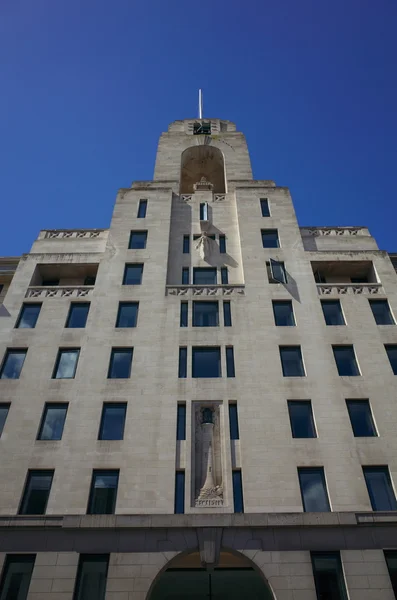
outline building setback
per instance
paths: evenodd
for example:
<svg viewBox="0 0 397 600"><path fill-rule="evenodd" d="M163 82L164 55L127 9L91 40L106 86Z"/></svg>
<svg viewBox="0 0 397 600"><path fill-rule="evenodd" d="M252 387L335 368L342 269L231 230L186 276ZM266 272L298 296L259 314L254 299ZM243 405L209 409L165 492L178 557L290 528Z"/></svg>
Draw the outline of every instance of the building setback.
<svg viewBox="0 0 397 600"><path fill-rule="evenodd" d="M391 600L397 597L397 386L397 294L396 257L380 250L366 227L299 227L288 188L277 186L273 181L253 180L246 139L231 122L217 119L177 120L160 136L153 181L138 181L118 192L110 229L41 231L29 254L0 260L0 509L0 600L178 600L183 598L293 600Z"/></svg>

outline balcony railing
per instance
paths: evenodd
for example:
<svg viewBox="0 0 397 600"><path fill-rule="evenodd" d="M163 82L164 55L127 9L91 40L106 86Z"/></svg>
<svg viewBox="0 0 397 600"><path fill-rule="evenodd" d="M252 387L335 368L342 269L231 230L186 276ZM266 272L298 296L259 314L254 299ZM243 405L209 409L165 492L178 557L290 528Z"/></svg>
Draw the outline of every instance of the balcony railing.
<svg viewBox="0 0 397 600"><path fill-rule="evenodd" d="M219 194L215 193L213 195L213 202L220 202L225 200L227 195L223 194ZM181 196L180 197L182 201L187 202L191 201L193 199L194 195L195 194L181 194Z"/></svg>
<svg viewBox="0 0 397 600"><path fill-rule="evenodd" d="M223 284L225 285L166 285L166 295L185 296L189 297L204 296L220 296L245 295L245 285Z"/></svg>
<svg viewBox="0 0 397 600"><path fill-rule="evenodd" d="M358 284L346 283L338 284L317 284L317 291L320 296L331 295L380 295L385 293L380 283L366 283Z"/></svg>
<svg viewBox="0 0 397 600"><path fill-rule="evenodd" d="M364 235L368 236L370 231L365 227L302 227L300 229L303 235L308 235L317 237L320 236L360 236Z"/></svg>
<svg viewBox="0 0 397 600"><path fill-rule="evenodd" d="M51 298L74 297L85 297L91 295L94 288L94 286L86 286L32 286L27 289L25 296L27 298Z"/></svg>
<svg viewBox="0 0 397 600"><path fill-rule="evenodd" d="M100 237L100 234L107 230L101 229L92 229L70 230L60 230L45 230L42 232L44 239L83 239L92 239Z"/></svg>

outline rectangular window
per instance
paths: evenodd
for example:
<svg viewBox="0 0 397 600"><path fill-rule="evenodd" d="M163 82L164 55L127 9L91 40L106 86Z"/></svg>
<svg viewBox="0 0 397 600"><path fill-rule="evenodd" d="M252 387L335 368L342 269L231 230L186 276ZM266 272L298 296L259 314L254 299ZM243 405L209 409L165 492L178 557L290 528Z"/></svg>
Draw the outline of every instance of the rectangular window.
<svg viewBox="0 0 397 600"><path fill-rule="evenodd" d="M369 300L369 302L375 321L377 325L394 325L395 322L391 313L388 301L386 300Z"/></svg>
<svg viewBox="0 0 397 600"><path fill-rule="evenodd" d="M288 300L286 301L273 301L273 308L275 323L276 326L296 326L294 315L292 302Z"/></svg>
<svg viewBox="0 0 397 600"><path fill-rule="evenodd" d="M241 470L233 470L232 473L233 493L234 509L234 513L243 513L244 511L243 495L242 482L242 477Z"/></svg>
<svg viewBox="0 0 397 600"><path fill-rule="evenodd" d="M219 325L219 313L218 302L202 301L193 301L193 327L213 327Z"/></svg>
<svg viewBox="0 0 397 600"><path fill-rule="evenodd" d="M224 235L219 235L219 249L220 253L226 253L226 236Z"/></svg>
<svg viewBox="0 0 397 600"><path fill-rule="evenodd" d="M10 554L6 556L4 565L0 587L0 600L27 600L31 579L36 557L36 554Z"/></svg>
<svg viewBox="0 0 397 600"><path fill-rule="evenodd" d="M179 358L178 377L181 378L186 378L187 376L187 347L180 347L179 350Z"/></svg>
<svg viewBox="0 0 397 600"><path fill-rule="evenodd" d="M200 221L207 221L209 220L208 211L208 203L206 202L204 203L200 203Z"/></svg>
<svg viewBox="0 0 397 600"><path fill-rule="evenodd" d="M185 440L186 438L186 404L177 404L177 440Z"/></svg>
<svg viewBox="0 0 397 600"><path fill-rule="evenodd" d="M92 478L87 514L114 514L116 502L119 474L119 470L94 470Z"/></svg>
<svg viewBox="0 0 397 600"><path fill-rule="evenodd" d="M298 469L298 474L304 510L306 512L326 512L330 511L330 507L326 487L323 467L303 467Z"/></svg>
<svg viewBox="0 0 397 600"><path fill-rule="evenodd" d="M120 302L116 321L116 328L128 328L137 326L137 322L139 307L139 302Z"/></svg>
<svg viewBox="0 0 397 600"><path fill-rule="evenodd" d="M58 441L62 439L62 436L68 407L68 403L46 403L44 409L42 418L37 438L39 440L49 440Z"/></svg>
<svg viewBox="0 0 397 600"><path fill-rule="evenodd" d="M262 229L261 231L263 248L276 248L280 247L278 233L279 232L275 229Z"/></svg>
<svg viewBox="0 0 397 600"><path fill-rule="evenodd" d="M334 326L345 325L344 317L342 311L341 304L339 300L328 300L324 301L321 301L321 304L324 316L325 321L327 326Z"/></svg>
<svg viewBox="0 0 397 600"><path fill-rule="evenodd" d="M131 368L133 357L133 348L112 348L111 353L108 374L108 378L123 378L121 379L129 378L131 373Z"/></svg>
<svg viewBox="0 0 397 600"><path fill-rule="evenodd" d="M363 471L373 511L393 511L397 510L397 504L391 481L389 470L387 466L364 466Z"/></svg>
<svg viewBox="0 0 397 600"><path fill-rule="evenodd" d="M189 254L190 252L190 236L188 235L184 235L183 238L183 253L185 254Z"/></svg>
<svg viewBox="0 0 397 600"><path fill-rule="evenodd" d="M2 365L0 371L0 379L19 379L27 352L27 349L22 350L16 349L7 349L4 357Z"/></svg>
<svg viewBox="0 0 397 600"><path fill-rule="evenodd" d="M346 400L347 407L353 431L355 437L372 437L377 436L376 430L371 411L370 405L368 400Z"/></svg>
<svg viewBox="0 0 397 600"><path fill-rule="evenodd" d="M317 437L314 422L311 403L311 400L303 401L294 401L288 401L288 408L293 438L313 438Z"/></svg>
<svg viewBox="0 0 397 600"><path fill-rule="evenodd" d="M394 375L397 375L397 345L387 344L384 346L390 363L390 365L393 371Z"/></svg>
<svg viewBox="0 0 397 600"><path fill-rule="evenodd" d="M232 346L228 346L230 347L226 347L226 363L227 377L232 378L236 377L235 376L235 371L234 354L234 350Z"/></svg>
<svg viewBox="0 0 397 600"><path fill-rule="evenodd" d="M189 267L183 267L182 270L182 285L189 285Z"/></svg>
<svg viewBox="0 0 397 600"><path fill-rule="evenodd" d="M125 267L123 279L123 285L141 285L142 281L143 269L143 264L133 263L129 264L126 264Z"/></svg>
<svg viewBox="0 0 397 600"><path fill-rule="evenodd" d="M332 346L339 376L359 376L360 374L356 360L353 346L349 346Z"/></svg>
<svg viewBox="0 0 397 600"><path fill-rule="evenodd" d="M139 202L139 204L137 218L144 218L146 217L147 205L147 200L145 199L141 199Z"/></svg>
<svg viewBox="0 0 397 600"><path fill-rule="evenodd" d="M287 273L285 267L284 262L277 261L272 259L265 265L267 264L269 283L282 283L286 284L288 282Z"/></svg>
<svg viewBox="0 0 397 600"><path fill-rule="evenodd" d="M192 347L192 378L216 378L221 377L221 356L220 347Z"/></svg>
<svg viewBox="0 0 397 600"><path fill-rule="evenodd" d="M125 419L126 417L127 403L112 403L104 403L103 407L98 439L101 440L122 440L124 435Z"/></svg>
<svg viewBox="0 0 397 600"><path fill-rule="evenodd" d="M184 514L185 508L185 471L180 470L175 472L175 499L174 514Z"/></svg>
<svg viewBox="0 0 397 600"><path fill-rule="evenodd" d="M27 303L23 305L15 327L18 328L35 328L36 324L42 305L39 303L34 304L32 303Z"/></svg>
<svg viewBox="0 0 397 600"><path fill-rule="evenodd" d="M387 566L392 586L395 597L397 598L397 550L385 550L384 553Z"/></svg>
<svg viewBox="0 0 397 600"><path fill-rule="evenodd" d="M128 248L131 249L144 249L146 248L147 240L147 231L131 231L130 233L129 244Z"/></svg>
<svg viewBox="0 0 397 600"><path fill-rule="evenodd" d="M21 503L18 514L27 515L41 515L45 514L52 483L54 472L54 470L29 470Z"/></svg>
<svg viewBox="0 0 397 600"><path fill-rule="evenodd" d="M280 346L279 348L283 374L284 377L301 377L305 376L305 373L300 346Z"/></svg>
<svg viewBox="0 0 397 600"><path fill-rule="evenodd" d="M198 285L216 285L217 281L217 269L213 268L203 267L204 268L197 267L193 267L193 284Z"/></svg>
<svg viewBox="0 0 397 600"><path fill-rule="evenodd" d="M1 403L0 406L0 437L1 437L4 427L8 414L10 406L10 403Z"/></svg>
<svg viewBox="0 0 397 600"><path fill-rule="evenodd" d="M270 217L269 203L267 198L262 198L264 199L260 199L260 204L262 217Z"/></svg>
<svg viewBox="0 0 397 600"><path fill-rule="evenodd" d="M88 315L90 307L90 303L83 303L78 302L76 303L71 303L65 327L68 328L85 328Z"/></svg>
<svg viewBox="0 0 397 600"><path fill-rule="evenodd" d="M223 305L223 306L224 326L228 326L228 327L232 326L231 310L231 306L230 301L225 301L224 300Z"/></svg>
<svg viewBox="0 0 397 600"><path fill-rule="evenodd" d="M312 552L311 555L314 580L315 581L316 595L318 600L348 600L341 562L339 552Z"/></svg>
<svg viewBox="0 0 397 600"><path fill-rule="evenodd" d="M59 349L52 378L59 379L63 378L68 379L74 378L76 372L78 361L80 349Z"/></svg>
<svg viewBox="0 0 397 600"><path fill-rule="evenodd" d="M180 327L187 327L188 325L188 302L181 302L180 309Z"/></svg>
<svg viewBox="0 0 397 600"><path fill-rule="evenodd" d="M230 435L230 439L233 440L238 440L239 438L239 430L238 419L237 404L235 403L229 403L229 419Z"/></svg>
<svg viewBox="0 0 397 600"><path fill-rule="evenodd" d="M73 598L73 600L105 600L107 576L108 571L109 555L105 554L81 554L79 558L79 562Z"/></svg>
<svg viewBox="0 0 397 600"><path fill-rule="evenodd" d="M221 282L223 285L227 285L229 283L228 274L228 268L226 267L221 267Z"/></svg>

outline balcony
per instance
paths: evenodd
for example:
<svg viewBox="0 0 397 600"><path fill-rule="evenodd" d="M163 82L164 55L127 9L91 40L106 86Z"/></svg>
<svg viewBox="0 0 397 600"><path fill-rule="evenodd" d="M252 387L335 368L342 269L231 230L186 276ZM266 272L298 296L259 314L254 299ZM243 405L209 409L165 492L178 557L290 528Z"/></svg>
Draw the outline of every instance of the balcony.
<svg viewBox="0 0 397 600"><path fill-rule="evenodd" d="M223 296L227 297L232 296L245 296L245 286L240 284L208 285L192 285L166 285L166 295L183 296L190 298L190 297L205 296Z"/></svg>
<svg viewBox="0 0 397 600"><path fill-rule="evenodd" d="M66 264L53 263L51 264L39 264L37 265L30 283L25 295L26 298L61 298L68 297L77 298L90 296L94 289L98 267L98 264L91 263L82 264L70 263Z"/></svg>
<svg viewBox="0 0 397 600"><path fill-rule="evenodd" d="M382 285L378 281L375 270L371 261L317 261L311 263L312 268L315 281L316 281L318 294L322 296L357 295L380 295L384 293Z"/></svg>
<svg viewBox="0 0 397 600"><path fill-rule="evenodd" d="M337 251L378 250L377 243L366 227L301 227L300 230L304 247L308 251Z"/></svg>

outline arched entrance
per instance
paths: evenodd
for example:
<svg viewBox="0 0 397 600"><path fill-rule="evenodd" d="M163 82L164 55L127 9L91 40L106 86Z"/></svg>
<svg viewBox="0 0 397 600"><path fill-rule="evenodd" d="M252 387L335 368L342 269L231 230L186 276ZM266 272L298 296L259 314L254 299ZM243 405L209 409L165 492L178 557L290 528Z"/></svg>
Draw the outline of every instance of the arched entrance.
<svg viewBox="0 0 397 600"><path fill-rule="evenodd" d="M182 154L181 163L180 193L185 194L192 194L194 191L193 185L200 181L203 177L208 181L213 184L213 193L226 193L224 156L218 148L207 145L200 145L187 148Z"/></svg>
<svg viewBox="0 0 397 600"><path fill-rule="evenodd" d="M244 555L221 550L219 564L213 569L206 569L201 566L199 552L178 555L171 561L154 582L146 600L237 600L249 598L249 600L273 600L273 595L260 573L254 568L252 563Z"/></svg>

